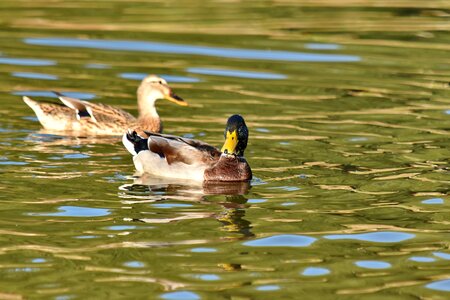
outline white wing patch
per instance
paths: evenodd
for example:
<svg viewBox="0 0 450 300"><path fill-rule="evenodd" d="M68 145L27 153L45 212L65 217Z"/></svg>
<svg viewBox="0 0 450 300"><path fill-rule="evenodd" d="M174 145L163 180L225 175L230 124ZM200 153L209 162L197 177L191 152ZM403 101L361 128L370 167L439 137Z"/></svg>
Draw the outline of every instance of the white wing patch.
<svg viewBox="0 0 450 300"><path fill-rule="evenodd" d="M93 121L97 123L97 121L90 106L83 101L78 99L71 98L63 96L59 96L60 101L62 101L64 105L76 111L76 116L77 120L80 120L82 115L83 115L87 114L89 118Z"/></svg>

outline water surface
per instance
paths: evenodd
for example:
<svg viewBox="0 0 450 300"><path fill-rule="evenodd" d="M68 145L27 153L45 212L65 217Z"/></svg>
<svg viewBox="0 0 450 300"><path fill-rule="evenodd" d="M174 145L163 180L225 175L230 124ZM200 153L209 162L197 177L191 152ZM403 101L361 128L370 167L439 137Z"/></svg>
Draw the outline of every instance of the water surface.
<svg viewBox="0 0 450 300"><path fill-rule="evenodd" d="M449 298L449 173L450 77L449 1L204 1L200 3L156 1L47 1L3 0L0 5L0 99L0 298L11 299L296 299L301 295L306 299L445 299ZM256 177L250 184L197 186L181 181L134 177L131 158L117 138L95 137L87 138L42 131L32 111L20 100L23 95L48 101L57 101L54 91L82 99L114 105L137 114L136 95L137 84L147 74L158 74L167 80L175 92L189 102L190 107L180 107L166 101L156 103L167 133L197 138L220 147L226 118L233 113L243 114L251 132L246 156Z"/></svg>

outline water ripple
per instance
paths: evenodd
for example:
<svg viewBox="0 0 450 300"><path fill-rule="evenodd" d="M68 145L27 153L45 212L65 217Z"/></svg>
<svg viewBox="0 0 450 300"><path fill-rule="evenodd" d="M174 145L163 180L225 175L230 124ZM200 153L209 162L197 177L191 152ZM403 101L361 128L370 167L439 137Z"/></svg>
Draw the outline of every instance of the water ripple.
<svg viewBox="0 0 450 300"><path fill-rule="evenodd" d="M34 79L49 80L57 80L59 77L55 75L40 73L22 72L12 72L11 75L15 77L22 78Z"/></svg>
<svg viewBox="0 0 450 300"><path fill-rule="evenodd" d="M256 287L256 290L261 291L275 291L280 289L281 288L277 285L264 285Z"/></svg>
<svg viewBox="0 0 450 300"><path fill-rule="evenodd" d="M53 92L49 91L36 91L27 90L23 91L15 91L11 93L14 95L22 96L39 97L49 97L56 98L55 94ZM59 92L68 97L76 98L85 100L89 100L95 98L96 96L97 95L91 93L73 92L69 92L61 91Z"/></svg>
<svg viewBox="0 0 450 300"><path fill-rule="evenodd" d="M88 63L90 64L86 64L85 67L91 69L107 69L111 68L111 66L107 64L99 63Z"/></svg>
<svg viewBox="0 0 450 300"><path fill-rule="evenodd" d="M145 264L143 262L137 261L131 261L123 263L124 266L132 268L141 268L145 267Z"/></svg>
<svg viewBox="0 0 450 300"><path fill-rule="evenodd" d="M449 253L439 252L433 252L433 256L434 255L437 257L442 258L440 259L450 260L450 255Z"/></svg>
<svg viewBox="0 0 450 300"><path fill-rule="evenodd" d="M196 248L192 248L191 251L191 252L198 253L212 253L217 252L217 250L213 248L209 248L200 247Z"/></svg>
<svg viewBox="0 0 450 300"><path fill-rule="evenodd" d="M425 262L423 263L433 262L437 260L431 257L418 256L414 256L409 258L410 261L419 262Z"/></svg>
<svg viewBox="0 0 450 300"><path fill-rule="evenodd" d="M427 284L426 287L430 289L442 291L450 292L450 279L447 279L443 280L437 281Z"/></svg>
<svg viewBox="0 0 450 300"><path fill-rule="evenodd" d="M201 298L197 294L190 291L178 291L174 292L171 292L162 294L160 297L161 298L167 300L198 300Z"/></svg>
<svg viewBox="0 0 450 300"><path fill-rule="evenodd" d="M200 82L201 80L197 78L192 77L182 76L169 75L161 74L162 75L158 75L171 83L191 83ZM126 79L137 80L141 80L147 76L149 74L143 73L121 73L120 72L119 77Z"/></svg>
<svg viewBox="0 0 450 300"><path fill-rule="evenodd" d="M220 280L220 277L218 275L214 274L202 274L195 276L195 277L201 280L208 281L213 281Z"/></svg>
<svg viewBox="0 0 450 300"><path fill-rule="evenodd" d="M433 198L431 199L423 200L422 203L425 204L444 204L444 200L441 198Z"/></svg>
<svg viewBox="0 0 450 300"><path fill-rule="evenodd" d="M359 266L358 267L370 269L383 269L390 268L391 266L391 264L386 262L380 261L366 260L368 261L359 261L355 262L355 265Z"/></svg>
<svg viewBox="0 0 450 300"><path fill-rule="evenodd" d="M29 164L27 162L15 161L0 161L0 165L7 165L18 166L25 165Z"/></svg>
<svg viewBox="0 0 450 300"><path fill-rule="evenodd" d="M59 212L47 213L29 213L29 215L36 216L49 216L70 217L96 217L108 215L111 213L108 209L94 208L89 207L69 206L61 206L58 208Z"/></svg>
<svg viewBox="0 0 450 300"><path fill-rule="evenodd" d="M108 230L118 231L129 230L136 229L136 226L124 225L115 225L111 226L105 228Z"/></svg>
<svg viewBox="0 0 450 300"><path fill-rule="evenodd" d="M56 64L56 62L52 60L37 59L23 58L14 58L0 57L0 64L5 64L23 66L52 66Z"/></svg>
<svg viewBox="0 0 450 300"><path fill-rule="evenodd" d="M191 73L197 74L208 75L214 75L228 77L248 78L255 79L284 79L288 77L281 74L261 72L247 71L227 69L200 68L188 68L187 71Z"/></svg>
<svg viewBox="0 0 450 300"><path fill-rule="evenodd" d="M283 235L277 235L269 237L254 240L242 243L243 245L256 247L305 247L309 246L318 239L306 236L298 235L285 234Z"/></svg>
<svg viewBox="0 0 450 300"><path fill-rule="evenodd" d="M317 43L308 43L304 45L306 49L317 50L338 50L342 48L342 46L337 44L333 44Z"/></svg>
<svg viewBox="0 0 450 300"><path fill-rule="evenodd" d="M305 276L321 276L329 274L330 272L328 269L319 267L307 267L309 268L305 268L303 272L301 274Z"/></svg>
<svg viewBox="0 0 450 300"><path fill-rule="evenodd" d="M382 243L395 243L404 241L410 239L414 238L415 236L414 234L399 232L369 232L371 233L348 234L342 234L328 235L324 236L324 238L332 240L348 239L353 240L373 242Z"/></svg>
<svg viewBox="0 0 450 300"><path fill-rule="evenodd" d="M312 62L357 62L361 60L360 57L353 55L327 54L321 54L289 51L246 49L200 46L180 44L165 43L141 41L119 40L78 39L70 38L25 38L24 43L32 45L62 47L73 47L110 50L164 53L210 56L230 58L245 59L270 60L281 61Z"/></svg>
<svg viewBox="0 0 450 300"><path fill-rule="evenodd" d="M157 204L152 204L153 207L160 208L181 208L190 207L194 206L192 204L180 203L155 203Z"/></svg>

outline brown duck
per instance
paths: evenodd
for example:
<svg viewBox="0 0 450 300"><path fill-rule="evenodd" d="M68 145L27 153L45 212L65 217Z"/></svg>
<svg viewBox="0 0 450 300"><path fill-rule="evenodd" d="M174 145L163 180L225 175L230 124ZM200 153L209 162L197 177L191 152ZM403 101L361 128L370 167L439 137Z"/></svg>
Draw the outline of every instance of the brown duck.
<svg viewBox="0 0 450 300"><path fill-rule="evenodd" d="M143 79L137 91L137 99L138 103L139 117L136 118L127 112L116 107L100 103L93 103L63 96L58 94L59 98L62 103L37 102L25 96L23 99L26 104L32 108L41 124L45 129L61 131L70 131L78 134L93 135L122 135L126 130L130 128L139 132L147 131L160 133L162 130L162 125L161 120L156 110L155 103L157 99L166 99L179 105L185 106L189 105L183 99L173 93L165 80L155 75L149 75Z"/></svg>

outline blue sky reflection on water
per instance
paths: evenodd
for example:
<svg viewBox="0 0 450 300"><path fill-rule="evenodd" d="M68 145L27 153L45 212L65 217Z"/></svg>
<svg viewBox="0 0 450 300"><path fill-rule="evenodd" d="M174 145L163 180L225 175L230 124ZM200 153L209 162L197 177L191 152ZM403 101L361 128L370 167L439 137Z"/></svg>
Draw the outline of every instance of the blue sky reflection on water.
<svg viewBox="0 0 450 300"><path fill-rule="evenodd" d="M414 234L399 232L369 232L371 233L349 234L343 234L327 235L323 238L333 240L346 239L372 242L385 243L389 243L402 242L402 241L414 238L415 236Z"/></svg>
<svg viewBox="0 0 450 300"><path fill-rule="evenodd" d="M39 97L47 97L56 98L57 96L51 91L33 91L29 90L31 91L15 91L11 93L14 95L20 96ZM68 97L76 98L84 100L88 100L92 99L96 97L95 94L90 93L72 92L58 91L62 94Z"/></svg>
<svg viewBox="0 0 450 300"><path fill-rule="evenodd" d="M192 77L183 76L171 75L162 74L158 74L159 76L163 78L170 83L191 83L200 82L200 79ZM134 80L141 80L145 78L145 77L150 74L142 73L123 73L119 74L119 78Z"/></svg>
<svg viewBox="0 0 450 300"><path fill-rule="evenodd" d="M190 291L174 291L176 292L171 292L165 293L160 296L160 298L167 300L198 300L201 298L197 294Z"/></svg>
<svg viewBox="0 0 450 300"><path fill-rule="evenodd" d="M317 240L311 237L299 235L284 234L282 235L276 235L264 238L252 240L253 241L244 242L243 245L257 247L305 247L309 246Z"/></svg>
<svg viewBox="0 0 450 300"><path fill-rule="evenodd" d="M261 291L275 291L280 289L281 288L277 285L264 285L256 287L256 290Z"/></svg>
<svg viewBox="0 0 450 300"><path fill-rule="evenodd" d="M435 290L442 291L450 292L450 279L446 279L444 280L436 281L426 285L427 288Z"/></svg>
<svg viewBox="0 0 450 300"><path fill-rule="evenodd" d="M12 72L11 75L15 77L22 78L32 79L49 80L57 80L59 77L55 75L39 73L23 72Z"/></svg>
<svg viewBox="0 0 450 300"><path fill-rule="evenodd" d="M201 274L194 277L196 277L197 278L204 281L213 281L220 280L220 276L219 276L215 274Z"/></svg>
<svg viewBox="0 0 450 300"><path fill-rule="evenodd" d="M423 200L422 203L425 204L444 204L444 200L441 198L433 198L431 199Z"/></svg>
<svg viewBox="0 0 450 300"><path fill-rule="evenodd" d="M108 215L111 213L108 209L96 208L87 207L71 206L58 206L58 212L53 212L33 213L29 213L29 215L36 216L49 216L70 217L98 217Z"/></svg>
<svg viewBox="0 0 450 300"><path fill-rule="evenodd" d="M64 1L39 2L3 0L5 9L1 24L4 41L0 56L3 84L0 153L3 247L0 272L6 297L28 299L40 291L52 299L81 299L120 295L124 298L185 299L247 298L256 299L338 298L448 298L450 250L447 219L450 210L445 173L447 165L447 123L450 118L447 65L448 56L442 0L418 1L400 8L398 1L376 8L369 4L354 5L330 0L307 2L285 1L276 6L256 1L214 1L202 6L169 6L157 1L114 1L113 9L100 1L73 1L69 8ZM52 91L117 107L137 115L136 88L147 74L156 74L167 80L171 88L190 103L187 108L162 103L157 107L167 133L202 140L220 148L227 116L236 113L244 115L251 134L246 154L255 176L248 188L219 189L171 180L149 180L135 176L133 161L118 138L81 136L77 133L45 131L30 108L21 100L23 94L35 99L62 104Z"/></svg>
<svg viewBox="0 0 450 300"><path fill-rule="evenodd" d="M369 269L383 269L390 268L391 266L391 264L383 261L367 260L363 260L365 261L359 261L355 262L355 266L356 265L359 267Z"/></svg>
<svg viewBox="0 0 450 300"><path fill-rule="evenodd" d="M0 64L14 65L21 66L52 66L56 64L56 62L52 60L37 59L27 58L16 58L4 57L0 57Z"/></svg>
<svg viewBox="0 0 450 300"><path fill-rule="evenodd" d="M210 253L217 252L217 250L213 248L199 247L191 249L191 252L198 253Z"/></svg>
<svg viewBox="0 0 450 300"><path fill-rule="evenodd" d="M197 74L208 75L212 75L228 77L246 78L257 79L268 79L275 80L284 79L288 77L281 74L261 72L247 71L232 69L226 69L204 68L199 68L188 68L187 71L191 73Z"/></svg>
<svg viewBox="0 0 450 300"><path fill-rule="evenodd" d="M429 262L433 262L437 259L430 257L418 256L414 256L409 258L410 261L419 262L427 263Z"/></svg>
<svg viewBox="0 0 450 300"><path fill-rule="evenodd" d="M449 253L439 252L433 252L433 255L442 259L449 260L450 260L450 255Z"/></svg>
<svg viewBox="0 0 450 300"><path fill-rule="evenodd" d="M330 270L320 267L306 267L301 274L305 276L322 276L330 273Z"/></svg>
<svg viewBox="0 0 450 300"><path fill-rule="evenodd" d="M222 57L240 59L251 59L281 61L306 62L357 62L362 59L358 56L352 55L312 53L274 50L244 49L188 45L143 41L119 40L80 39L71 38L24 38L25 44L42 46L65 47L74 48L72 47L111 50L174 54L179 54Z"/></svg>

